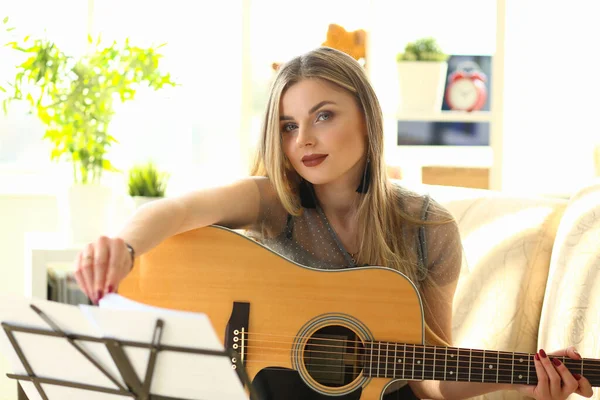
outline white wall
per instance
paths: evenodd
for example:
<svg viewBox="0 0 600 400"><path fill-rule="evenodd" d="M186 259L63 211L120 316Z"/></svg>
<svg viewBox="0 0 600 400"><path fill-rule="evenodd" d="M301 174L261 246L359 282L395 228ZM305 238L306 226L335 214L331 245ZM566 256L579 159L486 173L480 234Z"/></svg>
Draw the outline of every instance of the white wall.
<svg viewBox="0 0 600 400"><path fill-rule="evenodd" d="M595 2L580 0L568 2L551 2L538 0L506 2L506 25L503 135L501 141L503 162L501 168L502 190L567 194L592 179L594 174L593 159L593 143L600 143L600 129L598 125L598 113L600 86L600 77L595 54L596 38L600 37L600 27L596 21L599 5Z"/></svg>
<svg viewBox="0 0 600 400"><path fill-rule="evenodd" d="M24 258L25 254L24 243L25 232L31 231L50 232L57 230L58 222L56 197L49 194L34 195L28 194L0 194L0 293L23 295L24 291ZM17 399L17 387L15 382L8 379L5 374L9 372L9 366L5 357L0 352L0 400Z"/></svg>

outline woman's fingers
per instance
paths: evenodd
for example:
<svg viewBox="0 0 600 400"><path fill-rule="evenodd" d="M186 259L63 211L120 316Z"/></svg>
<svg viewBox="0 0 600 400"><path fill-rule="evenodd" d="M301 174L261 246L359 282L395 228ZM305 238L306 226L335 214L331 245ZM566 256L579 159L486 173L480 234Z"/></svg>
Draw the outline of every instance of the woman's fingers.
<svg viewBox="0 0 600 400"><path fill-rule="evenodd" d="M97 241L95 246L94 261L93 271L94 273L94 281L93 292L96 297L96 302L100 300L103 296L107 272L109 265L110 250L109 245L109 239L102 235Z"/></svg>
<svg viewBox="0 0 600 400"><path fill-rule="evenodd" d="M83 257L83 252L79 252L77 256L75 274L74 272L75 279L81 289L89 299L90 293L81 270L81 266Z"/></svg>
<svg viewBox="0 0 600 400"><path fill-rule="evenodd" d="M590 398L593 394L593 390L591 385L589 381L584 377L578 374L574 374L574 378L577 380L578 384L578 389L574 392L584 397Z"/></svg>
<svg viewBox="0 0 600 400"><path fill-rule="evenodd" d="M538 381L538 385L534 388L532 397L539 399L546 399L551 397L550 380L545 367L542 363L539 353L534 356L534 364Z"/></svg>
<svg viewBox="0 0 600 400"><path fill-rule="evenodd" d="M560 377L559 380L559 388L561 384L562 379L562 391L565 396L567 396L577 390L579 386L578 382L571 372L568 369L558 358L548 358L552 363L556 372L557 372Z"/></svg>
<svg viewBox="0 0 600 400"><path fill-rule="evenodd" d="M94 275L93 271L94 257L94 247L91 243L86 246L81 257L81 261L79 265L78 271L80 272L81 279L84 283L86 291L88 296L92 302L96 303L97 301L96 297L93 291L94 285Z"/></svg>
<svg viewBox="0 0 600 400"><path fill-rule="evenodd" d="M127 267L130 262L130 257L124 241L119 238L117 238L111 241L109 266L106 277L105 288L105 293L116 292L118 284L126 275L128 271Z"/></svg>
<svg viewBox="0 0 600 400"><path fill-rule="evenodd" d="M540 349L538 353L539 355L540 361L548 378L550 390L550 395L554 398L559 397L562 392L561 383L561 375L557 372L556 366L553 362L551 358L549 358L543 349ZM566 369L563 364L562 366L565 370Z"/></svg>
<svg viewBox="0 0 600 400"><path fill-rule="evenodd" d="M109 238L105 236L101 236L96 242L88 244L83 251L78 254L76 264L75 279L82 290L96 305L106 293L115 292L119 283L129 272L131 268L131 258L124 240L120 238Z"/></svg>

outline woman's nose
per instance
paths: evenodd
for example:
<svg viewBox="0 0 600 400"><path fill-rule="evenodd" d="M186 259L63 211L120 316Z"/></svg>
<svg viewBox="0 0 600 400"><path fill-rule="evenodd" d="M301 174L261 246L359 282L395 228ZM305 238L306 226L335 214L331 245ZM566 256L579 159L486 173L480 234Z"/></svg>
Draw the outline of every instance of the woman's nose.
<svg viewBox="0 0 600 400"><path fill-rule="evenodd" d="M300 127L298 130L298 134L296 140L297 143L300 147L311 146L315 144L315 138L313 133L311 129L306 127Z"/></svg>

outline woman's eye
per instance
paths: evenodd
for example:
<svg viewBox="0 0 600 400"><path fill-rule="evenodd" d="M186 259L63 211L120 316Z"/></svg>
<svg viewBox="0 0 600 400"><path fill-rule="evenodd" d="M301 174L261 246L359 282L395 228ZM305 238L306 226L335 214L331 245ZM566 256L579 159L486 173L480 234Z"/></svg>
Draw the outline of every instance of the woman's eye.
<svg viewBox="0 0 600 400"><path fill-rule="evenodd" d="M283 128L283 131L286 132L290 132L297 128L296 127L296 126L297 125L289 123L291 124L285 124Z"/></svg>
<svg viewBox="0 0 600 400"><path fill-rule="evenodd" d="M318 114L317 120L326 120L330 119L332 115L331 112L325 111Z"/></svg>

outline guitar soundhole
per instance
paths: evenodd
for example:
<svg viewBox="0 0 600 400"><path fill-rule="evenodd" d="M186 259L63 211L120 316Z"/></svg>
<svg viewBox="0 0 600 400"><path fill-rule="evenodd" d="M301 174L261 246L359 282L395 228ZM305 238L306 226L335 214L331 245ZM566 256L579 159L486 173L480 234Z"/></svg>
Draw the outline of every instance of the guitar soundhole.
<svg viewBox="0 0 600 400"><path fill-rule="evenodd" d="M332 387L339 387L347 385L353 382L363 370L363 358L364 350L362 342L352 330L342 326L332 325L320 329L313 334L306 344L303 361L306 369L310 376L316 381L325 386Z"/></svg>

